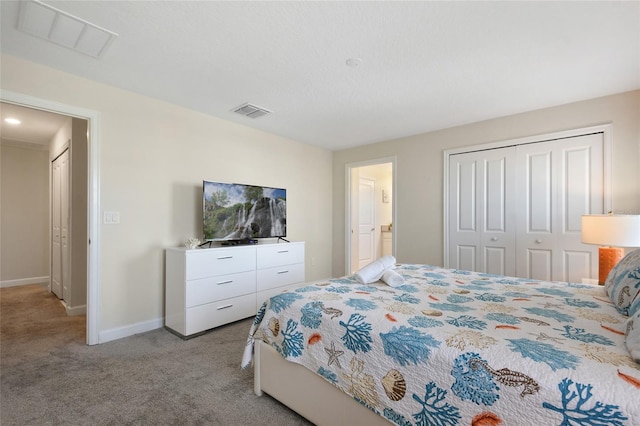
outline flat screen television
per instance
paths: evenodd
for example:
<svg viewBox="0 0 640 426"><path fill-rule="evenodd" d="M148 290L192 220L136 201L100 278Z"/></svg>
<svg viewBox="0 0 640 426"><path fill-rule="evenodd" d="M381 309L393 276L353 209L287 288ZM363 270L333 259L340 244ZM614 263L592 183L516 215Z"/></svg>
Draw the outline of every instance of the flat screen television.
<svg viewBox="0 0 640 426"><path fill-rule="evenodd" d="M286 189L231 183L203 181L203 225L205 241L226 241L286 237Z"/></svg>

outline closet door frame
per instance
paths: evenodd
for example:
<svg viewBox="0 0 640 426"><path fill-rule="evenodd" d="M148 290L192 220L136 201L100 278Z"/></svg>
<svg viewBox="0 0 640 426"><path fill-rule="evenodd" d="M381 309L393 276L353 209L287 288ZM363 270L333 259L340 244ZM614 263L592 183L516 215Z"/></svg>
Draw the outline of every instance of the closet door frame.
<svg viewBox="0 0 640 426"><path fill-rule="evenodd" d="M443 251L444 267L449 268L450 266L449 248L450 204L449 196L450 172L449 168L450 160L450 156L469 152L500 148L555 140L560 139L580 136L597 133L603 133L603 186L604 212L613 211L611 195L612 171L611 139L612 135L612 123L606 123L601 125L543 134L528 137L513 139L446 150L443 153L444 164L443 165L443 205L444 209L443 218Z"/></svg>

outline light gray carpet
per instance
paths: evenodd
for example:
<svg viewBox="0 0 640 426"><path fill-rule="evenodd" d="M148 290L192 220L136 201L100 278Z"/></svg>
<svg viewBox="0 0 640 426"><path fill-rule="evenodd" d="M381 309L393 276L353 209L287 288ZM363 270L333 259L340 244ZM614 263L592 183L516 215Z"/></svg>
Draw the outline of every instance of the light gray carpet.
<svg viewBox="0 0 640 426"><path fill-rule="evenodd" d="M252 319L240 321L214 330L206 334L186 341L162 329L95 346L85 345L85 317L67 317L59 301L40 285L0 289L0 422L3 426L18 425L310 425L307 421L267 395L258 397L253 394L253 371L239 369L240 360Z"/></svg>

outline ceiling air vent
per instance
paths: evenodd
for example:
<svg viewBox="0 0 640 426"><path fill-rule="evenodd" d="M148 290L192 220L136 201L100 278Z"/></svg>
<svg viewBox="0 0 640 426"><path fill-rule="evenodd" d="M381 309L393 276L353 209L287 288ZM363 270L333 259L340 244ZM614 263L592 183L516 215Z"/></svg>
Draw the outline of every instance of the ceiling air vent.
<svg viewBox="0 0 640 426"><path fill-rule="evenodd" d="M257 118L268 114L272 112L272 111L266 109L249 103L246 103L234 109L233 111L239 114L252 118Z"/></svg>
<svg viewBox="0 0 640 426"><path fill-rule="evenodd" d="M95 58L100 58L118 34L95 25L36 0L20 1L20 9L17 29L28 34L38 37Z"/></svg>

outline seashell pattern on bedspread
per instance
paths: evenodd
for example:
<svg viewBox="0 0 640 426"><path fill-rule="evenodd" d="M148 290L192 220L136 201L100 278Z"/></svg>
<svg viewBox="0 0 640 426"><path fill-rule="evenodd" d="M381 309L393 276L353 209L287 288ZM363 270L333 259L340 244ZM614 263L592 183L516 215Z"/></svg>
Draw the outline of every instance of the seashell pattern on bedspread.
<svg viewBox="0 0 640 426"><path fill-rule="evenodd" d="M263 339L288 360L303 365L392 423L399 425L444 425L496 424L513 425L640 425L640 365L631 358L623 340L627 317L616 311L603 287L575 284L545 282L419 265L400 265L395 270L405 278L405 285L393 288L381 282L363 285L350 276L304 287L274 296L263 305L252 326L243 360L243 368L250 364L254 339Z"/></svg>

